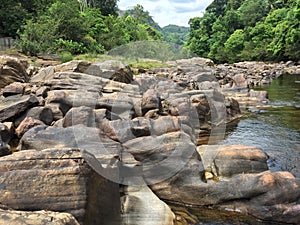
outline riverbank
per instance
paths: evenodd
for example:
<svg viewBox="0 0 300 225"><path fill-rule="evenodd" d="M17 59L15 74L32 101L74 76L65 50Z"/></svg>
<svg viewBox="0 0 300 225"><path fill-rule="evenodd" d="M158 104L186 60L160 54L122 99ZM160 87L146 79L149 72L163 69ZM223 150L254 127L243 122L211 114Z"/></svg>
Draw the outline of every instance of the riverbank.
<svg viewBox="0 0 300 225"><path fill-rule="evenodd" d="M169 67L140 70L138 75L134 75L132 69L121 62L112 60L103 62L74 61L59 65L40 68L32 67L22 61L9 57L1 57L1 81L5 82L1 90L0 109L1 134L0 183L0 202L12 210L37 211L45 209L56 212L66 212L74 216L74 221L90 225L103 223L108 224L187 224L179 214L175 215L165 202L170 202L197 207L211 206L224 212L231 211L262 220L296 224L299 220L299 180L288 172L270 172L267 163L268 157L261 149L252 146L238 145L213 145L224 137L226 130L226 125L234 122L242 116L241 110L255 111L253 107L268 104L267 93L263 91L250 90L250 88L276 78L286 71L300 72L299 66L288 64L243 63L234 65L215 65L211 60L199 58L169 62Z"/></svg>

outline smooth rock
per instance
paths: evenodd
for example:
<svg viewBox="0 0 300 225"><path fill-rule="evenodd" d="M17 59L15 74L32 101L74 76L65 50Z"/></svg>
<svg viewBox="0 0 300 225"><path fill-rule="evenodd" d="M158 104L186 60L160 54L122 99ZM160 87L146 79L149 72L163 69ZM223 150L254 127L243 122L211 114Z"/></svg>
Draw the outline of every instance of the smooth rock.
<svg viewBox="0 0 300 225"><path fill-rule="evenodd" d="M122 198L122 206L123 210L122 215L122 225L173 225L175 217L173 213L167 204L162 201L153 193L149 187L145 186L136 186L132 187L132 186L125 187L125 194Z"/></svg>
<svg viewBox="0 0 300 225"><path fill-rule="evenodd" d="M218 177L231 177L238 174L259 173L268 170L267 161L267 157L260 148L241 145L205 145L197 147L197 150L201 157L205 170L212 173Z"/></svg>

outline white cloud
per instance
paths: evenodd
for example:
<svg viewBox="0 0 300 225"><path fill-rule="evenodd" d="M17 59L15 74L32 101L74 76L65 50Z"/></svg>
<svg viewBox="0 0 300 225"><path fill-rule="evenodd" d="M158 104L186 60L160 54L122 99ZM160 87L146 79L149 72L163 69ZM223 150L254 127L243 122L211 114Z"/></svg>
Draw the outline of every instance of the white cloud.
<svg viewBox="0 0 300 225"><path fill-rule="evenodd" d="M143 6L146 11L148 11L155 21L162 27L170 24L174 24L182 26L188 26L188 22L190 18L201 16L205 9L213 0L142 0L144 1L138 0L119 0L118 5L121 10L125 10L133 7L139 4Z"/></svg>

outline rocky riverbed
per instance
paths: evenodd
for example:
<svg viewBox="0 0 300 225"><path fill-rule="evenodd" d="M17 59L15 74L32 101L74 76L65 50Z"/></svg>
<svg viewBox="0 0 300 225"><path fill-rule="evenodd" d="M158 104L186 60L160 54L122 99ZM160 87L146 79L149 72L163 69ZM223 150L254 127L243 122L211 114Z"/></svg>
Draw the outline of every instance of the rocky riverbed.
<svg viewBox="0 0 300 225"><path fill-rule="evenodd" d="M296 224L300 222L300 180L287 171L271 172L267 165L268 157L258 147L241 145L214 145L217 141L223 138L228 124L233 123L241 117L244 110L255 111L268 103L267 92L250 90L254 86L266 84L286 72L300 73L300 67L291 62L275 64L246 62L229 65L215 65L211 60L199 58L170 62L168 67L140 71L136 76L130 67L118 61L94 62L74 61L59 65L35 68L25 60L7 56L0 56L1 95L0 100L0 225L14 221L17 225L33 220L32 224L81 224L87 225L112 224L136 225L194 224L198 221L182 211L171 209L167 204L196 207L203 207L249 217L249 220Z"/></svg>

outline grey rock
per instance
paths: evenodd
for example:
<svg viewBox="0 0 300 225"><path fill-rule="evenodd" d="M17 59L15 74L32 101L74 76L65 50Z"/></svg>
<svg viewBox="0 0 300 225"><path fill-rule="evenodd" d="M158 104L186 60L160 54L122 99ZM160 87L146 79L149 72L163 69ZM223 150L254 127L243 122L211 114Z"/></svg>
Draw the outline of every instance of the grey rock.
<svg viewBox="0 0 300 225"><path fill-rule="evenodd" d="M8 119L19 115L31 107L35 106L38 104L38 100L35 96L31 95L17 96L18 95L14 96L11 96L4 99L0 100L0 121L2 122Z"/></svg>

